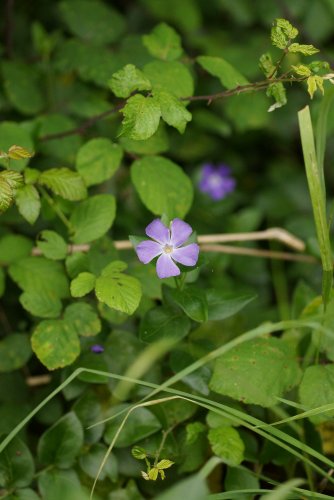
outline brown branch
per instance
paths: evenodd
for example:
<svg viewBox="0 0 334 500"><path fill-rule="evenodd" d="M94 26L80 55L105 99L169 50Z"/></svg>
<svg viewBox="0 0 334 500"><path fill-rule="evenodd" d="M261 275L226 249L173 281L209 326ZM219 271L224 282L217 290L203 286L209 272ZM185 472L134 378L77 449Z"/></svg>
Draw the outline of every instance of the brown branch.
<svg viewBox="0 0 334 500"><path fill-rule="evenodd" d="M14 18L14 0L6 0L4 6L4 40L5 52L6 58L10 59L12 57L13 49L13 40Z"/></svg>
<svg viewBox="0 0 334 500"><path fill-rule="evenodd" d="M296 261L307 263L318 263L317 259L312 256L308 255L301 255L285 252L274 251L257 249L224 245L215 244L211 245L202 245L201 247L202 251L211 252L219 252L228 254L241 255L249 255L247 256L266 258L283 260Z"/></svg>

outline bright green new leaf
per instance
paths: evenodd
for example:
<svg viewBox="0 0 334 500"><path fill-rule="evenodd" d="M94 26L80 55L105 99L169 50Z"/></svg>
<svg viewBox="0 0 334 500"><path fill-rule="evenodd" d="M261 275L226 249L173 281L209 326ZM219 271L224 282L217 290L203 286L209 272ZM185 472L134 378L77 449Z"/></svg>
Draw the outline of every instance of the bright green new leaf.
<svg viewBox="0 0 334 500"><path fill-rule="evenodd" d="M2 70L4 82L4 89L12 106L20 112L27 115L34 115L40 113L43 109L45 105L45 101L40 82L40 76L38 69L38 65L26 64L15 61L6 61L2 63ZM16 140L13 144L19 143Z"/></svg>
<svg viewBox="0 0 334 500"><path fill-rule="evenodd" d="M22 306L30 313L35 316L42 318L56 318L60 316L62 308L62 303L57 294L50 290L41 292L40 290L34 288L30 289L28 288L24 293L20 295L19 300Z"/></svg>
<svg viewBox="0 0 334 500"><path fill-rule="evenodd" d="M271 30L271 40L274 46L278 47L280 49L286 49L292 39L296 38L298 34L298 30L292 26L290 22L284 19L279 18L275 20L274 25Z"/></svg>
<svg viewBox="0 0 334 500"><path fill-rule="evenodd" d="M159 306L149 310L142 319L139 332L140 339L144 342L150 343L155 342L161 339L171 339L180 340L186 336L189 332L191 325L189 318L182 312L173 310L166 307Z"/></svg>
<svg viewBox="0 0 334 500"><path fill-rule="evenodd" d="M2 176L0 174L0 213L4 212L10 207L14 200L14 193L10 185L6 179Z"/></svg>
<svg viewBox="0 0 334 500"><path fill-rule="evenodd" d="M323 78L320 76L316 75L312 75L307 78L307 82L308 92L311 98L312 99L317 89L319 89L323 95L324 93L323 82Z"/></svg>
<svg viewBox="0 0 334 500"><path fill-rule="evenodd" d="M9 372L16 370L24 366L27 362L31 356L31 349L30 345L29 336L24 334L19 334L13 333L8 336L4 338L0 341L0 373Z"/></svg>
<svg viewBox="0 0 334 500"><path fill-rule="evenodd" d="M144 66L143 71L150 81L152 85L153 90L161 90L172 94L179 98L184 97L192 96L194 91L194 84L192 75L185 65L176 61L156 61L148 63Z"/></svg>
<svg viewBox="0 0 334 500"><path fill-rule="evenodd" d="M33 479L35 471L34 461L30 451L26 444L22 440L16 437L10 442L4 451L0 455L0 485L9 489L14 488L22 488L29 485Z"/></svg>
<svg viewBox="0 0 334 500"><path fill-rule="evenodd" d="M183 218L189 210L191 206L193 197L193 186L189 178L178 165L168 159L158 156L154 156L143 158L134 162L131 168L131 175L132 181L143 203L150 211L156 215L166 214L171 219L175 217Z"/></svg>
<svg viewBox="0 0 334 500"><path fill-rule="evenodd" d="M182 134L185 130L186 124L191 121L192 117L191 113L188 111L183 103L173 95L167 92L162 91L154 92L154 96L158 100L160 107L162 119L169 125L175 127Z"/></svg>
<svg viewBox="0 0 334 500"><path fill-rule="evenodd" d="M273 63L272 58L270 53L265 53L260 56L259 63L259 65L261 70L267 78L270 76L274 76L277 70L274 64Z"/></svg>
<svg viewBox="0 0 334 500"><path fill-rule="evenodd" d="M216 360L213 374L210 384L211 389L220 394L228 396L246 403L255 404L267 407L277 404L277 399L297 384L300 378L300 370L295 355L291 352L288 344L277 338L260 338L240 344Z"/></svg>
<svg viewBox="0 0 334 500"><path fill-rule="evenodd" d="M114 196L107 194L100 194L98 195L92 196L75 207L70 219L70 222L74 229L73 242L78 244L90 242L104 236L113 224L116 212L116 205Z"/></svg>
<svg viewBox="0 0 334 500"><path fill-rule="evenodd" d="M300 53L306 56L315 54L316 53L320 51L312 45L308 45L296 43L292 44L288 46L288 51L292 53Z"/></svg>
<svg viewBox="0 0 334 500"><path fill-rule="evenodd" d="M282 18L278 18L276 19L275 20L275 25L282 30L287 37L291 40L297 37L298 33L299 33L298 29L293 26L288 20Z"/></svg>
<svg viewBox="0 0 334 500"><path fill-rule="evenodd" d="M75 302L67 307L65 311L64 316L65 321L69 322L76 330L78 335L85 336L93 336L99 333L101 329L101 322L98 316L93 307L89 304L85 302Z"/></svg>
<svg viewBox="0 0 334 500"><path fill-rule="evenodd" d="M113 93L118 97L122 98L126 98L130 96L134 91L147 91L151 89L151 84L149 80L142 71L132 64L128 64L120 70L113 74L109 82L109 85Z"/></svg>
<svg viewBox="0 0 334 500"><path fill-rule="evenodd" d="M116 40L120 37L125 28L124 19L118 11L100 1L92 0L66 0L61 2L59 6L62 15L71 32L89 42L96 45L102 45L107 44Z"/></svg>
<svg viewBox="0 0 334 500"><path fill-rule="evenodd" d="M20 235L8 234L10 235L6 235L0 239L0 263L4 265L10 264L25 257L29 256L33 247L33 242L24 236Z"/></svg>
<svg viewBox="0 0 334 500"><path fill-rule="evenodd" d="M74 412L70 412L61 417L55 424L43 433L39 440L37 450L38 457L40 462L45 465L54 465L63 468L67 468L71 467L83 444L83 428L80 421Z"/></svg>
<svg viewBox="0 0 334 500"><path fill-rule="evenodd" d="M237 430L230 426L219 426L221 427L211 428L208 433L208 438L214 453L218 456L223 459L223 461L232 466L237 466L243 461L244 457L245 446Z"/></svg>
<svg viewBox="0 0 334 500"><path fill-rule="evenodd" d="M265 94L269 97L273 97L275 101L275 103L269 107L268 112L271 112L283 106L287 103L286 92L284 86L282 82L278 82L270 85L269 86Z"/></svg>
<svg viewBox="0 0 334 500"><path fill-rule="evenodd" d="M204 56L199 56L196 60L208 73L219 78L222 85L228 89L231 89L240 86L245 85L249 83L247 79L236 69L228 62L223 59L218 57Z"/></svg>
<svg viewBox="0 0 334 500"><path fill-rule="evenodd" d="M65 199L72 201L81 200L87 196L87 192L85 184L81 176L76 172L65 167L60 168L53 168L42 172L38 179L38 183L47 187L55 194L60 196Z"/></svg>
<svg viewBox="0 0 334 500"><path fill-rule="evenodd" d="M299 75L302 76L308 76L312 75L312 71L311 70L308 66L301 64L300 64L297 66L292 65L293 70Z"/></svg>
<svg viewBox="0 0 334 500"><path fill-rule="evenodd" d="M4 151L8 151L13 145L18 144L23 147L29 151L31 151L34 149L32 140L30 134L26 128L19 124L15 122L3 121L0 125L0 150ZM17 171L22 171L29 161L29 158L24 158L26 159L16 160L10 164L11 168ZM8 164L5 159L0 159L0 164L8 168Z"/></svg>
<svg viewBox="0 0 334 500"><path fill-rule="evenodd" d="M16 190L21 187L23 186L24 182L22 174L14 170L3 170L0 174L0 178L5 179L10 186L14 194L16 194Z"/></svg>
<svg viewBox="0 0 334 500"><path fill-rule="evenodd" d="M80 342L75 328L66 321L54 319L55 320L44 320L39 323L32 334L31 340L32 348L39 360L50 370L64 367L73 363L80 353Z"/></svg>
<svg viewBox="0 0 334 500"><path fill-rule="evenodd" d="M299 389L300 403L307 409L313 409L323 405L331 404L334 400L334 364L329 364L327 365L319 365L309 366L306 370L303 376ZM312 422L317 425L319 424L333 419L334 415L334 410L313 416L309 417Z"/></svg>
<svg viewBox="0 0 334 500"><path fill-rule="evenodd" d="M40 212L41 204L40 197L38 192L36 188L31 184L26 184L26 185L18 189L16 194L15 201L19 212L25 220L27 220L30 224L34 224L38 217Z"/></svg>
<svg viewBox="0 0 334 500"><path fill-rule="evenodd" d="M84 180L86 185L89 186L102 183L110 178L118 168L122 159L123 151L121 147L117 144L113 143L107 138L95 138L85 143L78 152L76 160L76 169Z"/></svg>
<svg viewBox="0 0 334 500"><path fill-rule="evenodd" d="M171 61L179 58L183 52L181 44L181 38L175 30L166 23L161 23L155 27L149 35L144 35L142 38L144 45L152 56L164 60Z"/></svg>
<svg viewBox="0 0 334 500"><path fill-rule="evenodd" d="M140 94L136 94L128 99L127 104L120 110L124 117L122 123L121 135L125 135L132 139L139 140L145 140L151 137L157 130L159 125L161 113L159 103L155 97L145 97Z"/></svg>
<svg viewBox="0 0 334 500"><path fill-rule="evenodd" d="M126 268L126 264L120 261L115 261L108 265L102 272L101 276L96 279L95 292L98 299L112 308L130 315L137 309L142 295L141 286L139 280L122 272Z"/></svg>
<svg viewBox="0 0 334 500"><path fill-rule="evenodd" d="M77 277L72 280L70 287L72 297L82 297L90 292L94 289L96 280L96 276L94 274L87 272L81 272Z"/></svg>
<svg viewBox="0 0 334 500"><path fill-rule="evenodd" d="M56 260L61 260L66 258L68 252L68 248L67 244L63 238L59 234L54 231L48 230L44 230L39 234L39 238L37 242L37 247L42 251L43 255L49 259Z"/></svg>

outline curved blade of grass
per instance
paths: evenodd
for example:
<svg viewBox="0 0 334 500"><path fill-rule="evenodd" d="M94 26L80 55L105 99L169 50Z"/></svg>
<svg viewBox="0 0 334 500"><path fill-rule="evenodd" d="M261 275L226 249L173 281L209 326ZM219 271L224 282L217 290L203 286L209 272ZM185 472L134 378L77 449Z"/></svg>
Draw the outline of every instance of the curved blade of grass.
<svg viewBox="0 0 334 500"><path fill-rule="evenodd" d="M320 177L322 178L323 188L325 194L324 171L324 161L326 144L327 134L327 130L328 114L333 101L334 93L334 88L330 87L329 89L326 89L325 95L321 101L316 127L316 154Z"/></svg>

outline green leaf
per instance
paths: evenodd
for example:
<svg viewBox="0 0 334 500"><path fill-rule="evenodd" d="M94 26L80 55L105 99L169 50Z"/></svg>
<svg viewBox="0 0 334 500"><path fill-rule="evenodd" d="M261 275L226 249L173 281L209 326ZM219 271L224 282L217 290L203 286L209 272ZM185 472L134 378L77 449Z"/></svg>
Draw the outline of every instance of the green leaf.
<svg viewBox="0 0 334 500"><path fill-rule="evenodd" d="M60 196L67 200L74 201L81 200L87 196L86 188L82 178L79 174L65 167L60 168L53 168L42 172L38 179L38 183L47 187L55 194Z"/></svg>
<svg viewBox="0 0 334 500"><path fill-rule="evenodd" d="M256 298L256 295L241 295L227 294L217 289L209 289L206 293L206 297L208 305L208 314L209 320L222 320L227 318L236 314Z"/></svg>
<svg viewBox="0 0 334 500"><path fill-rule="evenodd" d="M61 499L68 500L89 500L89 495L84 492L78 477L74 470L62 470L55 468L42 471L38 478L38 488L44 500L57 500Z"/></svg>
<svg viewBox="0 0 334 500"><path fill-rule="evenodd" d="M281 29L287 37L291 40L297 37L298 33L298 29L293 26L288 20L282 18L279 18L275 19L275 25Z"/></svg>
<svg viewBox="0 0 334 500"><path fill-rule="evenodd" d="M208 73L219 78L222 85L228 89L231 89L240 86L245 85L249 83L247 79L236 69L229 63L225 60L221 58L217 57L205 56L199 56L196 60Z"/></svg>
<svg viewBox="0 0 334 500"><path fill-rule="evenodd" d="M307 78L307 84L308 92L311 98L312 99L317 89L319 89L323 95L324 93L323 82L323 78L320 76L316 75L312 75Z"/></svg>
<svg viewBox="0 0 334 500"><path fill-rule="evenodd" d="M94 289L96 280L96 276L94 274L87 272L81 272L76 278L72 280L70 287L72 297L82 297L90 292Z"/></svg>
<svg viewBox="0 0 334 500"><path fill-rule="evenodd" d="M167 92L162 91L154 92L154 96L158 100L160 107L162 119L169 125L175 127L182 134L185 130L186 124L191 121L192 117L191 113L186 109L184 104L178 99L173 95Z"/></svg>
<svg viewBox="0 0 334 500"><path fill-rule="evenodd" d="M73 242L78 244L91 242L103 236L110 228L113 224L116 212L116 205L114 196L107 194L100 194L91 197L75 207L70 219L70 222L74 229Z"/></svg>
<svg viewBox="0 0 334 500"><path fill-rule="evenodd" d="M20 489L16 490L14 494L9 497L8 496L8 500L40 500L40 498L35 491L34 491L29 488L23 488L25 489Z"/></svg>
<svg viewBox="0 0 334 500"><path fill-rule="evenodd" d="M40 197L38 192L36 188L31 184L27 184L19 189L16 194L15 201L19 212L25 220L26 219L30 224L34 224L37 219L39 215L41 206Z"/></svg>
<svg viewBox="0 0 334 500"><path fill-rule="evenodd" d="M107 452L107 447L99 443L97 443L90 447L90 449L79 457L79 464L81 468L90 478L95 479L97 476L99 468ZM118 464L116 456L110 453L107 460L97 480L102 481L107 478L114 482L118 481L117 480L118 472Z"/></svg>
<svg viewBox="0 0 334 500"><path fill-rule="evenodd" d="M132 139L139 140L144 140L150 138L157 130L159 125L161 113L159 103L154 97L145 97L140 94L136 94L128 99L126 104L120 111L124 116L122 123L121 135L124 134Z"/></svg>
<svg viewBox="0 0 334 500"><path fill-rule="evenodd" d="M149 310L142 319L140 326L139 333L140 339L144 342L152 343L162 339L171 339L180 340L186 336L189 333L191 325L189 318L182 313L178 311L173 310L166 307L159 306Z"/></svg>
<svg viewBox="0 0 334 500"><path fill-rule="evenodd" d="M300 376L300 370L293 353L291 353L288 343L276 338L259 338L242 344L232 349L227 353L217 359L210 385L211 389L216 392L244 402L269 407L277 404L277 398L282 397L285 391L289 390L298 383Z"/></svg>
<svg viewBox="0 0 334 500"><path fill-rule="evenodd" d="M9 372L18 369L24 366L29 359L31 355L30 341L28 335L13 333L15 334L11 334L0 341L0 373Z"/></svg>
<svg viewBox="0 0 334 500"><path fill-rule="evenodd" d="M106 304L112 308L130 315L137 309L142 295L141 286L139 280L131 276L125 275L122 271L127 267L125 263L120 261L114 261L103 270L101 276L96 279L95 292L98 300Z"/></svg>
<svg viewBox="0 0 334 500"><path fill-rule="evenodd" d="M172 289L168 287L165 287L164 293L167 298L167 300L171 300L179 306L187 315L189 317L195 321L202 322L208 320L208 306L206 298L204 291L198 288L187 286L182 291L177 289Z"/></svg>
<svg viewBox="0 0 334 500"><path fill-rule="evenodd" d="M131 168L131 175L132 181L143 203L150 211L156 215L161 215L166 214L171 220L175 217L184 218L191 206L193 197L193 186L190 180L179 166L168 159L158 156L152 156L143 158L134 162Z"/></svg>
<svg viewBox="0 0 334 500"><path fill-rule="evenodd" d="M11 264L9 268L9 272L10 276L17 284L21 288L25 291L35 291L41 294L46 293L62 298L69 296L68 281L63 268L61 264L57 262L49 260L43 257L37 257L29 256Z"/></svg>
<svg viewBox="0 0 334 500"><path fill-rule="evenodd" d="M67 255L68 249L67 244L63 238L57 233L53 231L49 230L44 230L39 234L39 238L37 242L37 247L42 251L43 255L49 259L56 260L60 260L64 259Z"/></svg>
<svg viewBox="0 0 334 500"><path fill-rule="evenodd" d="M288 51L292 53L300 53L306 56L315 54L316 53L320 50L316 48L312 45L306 45L297 43L293 43L288 47Z"/></svg>
<svg viewBox="0 0 334 500"><path fill-rule="evenodd" d="M14 193L10 185L6 179L0 175L0 213L4 212L10 207L14 200Z"/></svg>
<svg viewBox="0 0 334 500"><path fill-rule="evenodd" d="M125 25L123 17L116 10L102 2L94 0L67 0L60 3L60 9L62 16L72 33L95 45L104 45L113 42L119 38L125 29Z"/></svg>
<svg viewBox="0 0 334 500"><path fill-rule="evenodd" d="M50 290L42 292L38 289L28 289L24 293L20 295L19 300L23 307L29 312L33 315L38 317L45 318L55 318L59 317L62 309L62 303L57 294Z"/></svg>
<svg viewBox="0 0 334 500"><path fill-rule="evenodd" d="M177 97L185 97L192 96L194 91L194 82L191 73L185 65L176 61L155 61L145 65L143 69L144 73L151 82L153 90L165 91L174 95Z"/></svg>
<svg viewBox="0 0 334 500"><path fill-rule="evenodd" d="M113 93L118 97L123 98L127 98L135 91L143 91L151 89L151 84L149 80L142 71L132 64L127 64L121 69L112 75L109 85Z"/></svg>
<svg viewBox="0 0 334 500"><path fill-rule="evenodd" d="M0 173L0 178L1 178L7 181L7 182L11 188L14 194L16 194L16 190L22 186L23 186L24 182L22 174L19 173L14 170L5 170Z"/></svg>
<svg viewBox="0 0 334 500"><path fill-rule="evenodd" d="M122 148L118 144L112 143L108 138L98 138L96 139L92 139L83 145L78 152L76 160L76 168L87 186L99 184L109 179L115 172L118 168L121 162L123 154Z"/></svg>
<svg viewBox="0 0 334 500"><path fill-rule="evenodd" d="M172 61L179 58L182 55L183 51L181 44L181 38L175 30L166 23L161 23L155 27L149 35L144 35L142 38L143 44L152 56L163 60Z"/></svg>
<svg viewBox="0 0 334 500"><path fill-rule="evenodd" d="M269 107L268 112L271 112L283 106L287 103L286 92L284 86L281 82L270 84L266 92L267 97L273 97L275 101L275 103Z"/></svg>
<svg viewBox="0 0 334 500"><path fill-rule="evenodd" d="M24 114L29 115L34 115L40 113L45 106L45 100L41 89L39 80L40 78L39 72L37 71L38 65L25 64L17 61L6 61L2 63L2 71L4 82L4 88L7 95L8 99L15 109ZM16 144L18 140L13 143Z"/></svg>
<svg viewBox="0 0 334 500"><path fill-rule="evenodd" d="M325 405L333 403L334 397L334 387L333 383L334 379L334 364L329 364L327 365L319 365L309 366L304 373L299 389L299 395L301 404L307 409L313 409L323 405ZM333 419L334 415L334 410L325 412L324 413L309 417L312 422L316 425Z"/></svg>
<svg viewBox="0 0 334 500"><path fill-rule="evenodd" d="M4 269L1 266L0 268L0 297L2 297L5 291L6 285L6 277Z"/></svg>
<svg viewBox="0 0 334 500"><path fill-rule="evenodd" d="M244 489L259 489L260 487L259 479L252 472L247 469L241 469L234 467L228 467L224 482L225 490L230 491ZM252 500L254 497L253 493L248 495L244 494L242 499L240 496L235 498L238 500Z"/></svg>
<svg viewBox="0 0 334 500"><path fill-rule="evenodd" d="M292 39L296 38L298 34L298 30L292 26L290 22L284 19L279 18L275 20L275 23L271 30L271 38L272 44L280 49L285 49L288 47L289 43Z"/></svg>
<svg viewBox="0 0 334 500"><path fill-rule="evenodd" d="M33 247L33 243L29 239L24 236L20 235L9 234L5 236L0 239L0 263L4 265L8 265L29 255Z"/></svg>
<svg viewBox="0 0 334 500"><path fill-rule="evenodd" d="M157 495L155 500L173 500L177 499L188 498L192 500L203 500L209 497L209 491L204 478L202 478L200 474L196 474L180 481L175 485L169 488L161 494Z"/></svg>
<svg viewBox="0 0 334 500"><path fill-rule="evenodd" d="M39 143L39 151L45 155L60 160L61 162L72 163L74 162L77 151L82 143L82 139L80 135L76 134L71 135L50 140L44 140ZM77 122L76 122L67 116L60 114L45 114L39 119L38 137L42 138L49 135L64 133L77 127ZM23 144L17 140L16 143Z"/></svg>
<svg viewBox="0 0 334 500"><path fill-rule="evenodd" d="M300 64L297 66L292 65L293 70L299 75L304 76L310 76L312 73L311 69L307 66L302 64Z"/></svg>
<svg viewBox="0 0 334 500"><path fill-rule="evenodd" d="M140 407L131 412L115 444L115 448L123 448L131 445L155 433L161 429L161 424L155 415L151 411L146 408ZM113 419L106 424L106 430L104 434L104 438L108 445L110 444L119 427L124 415L121 415ZM120 411L125 409L129 406L124 404L115 406L108 412L110 416L114 415Z"/></svg>
<svg viewBox="0 0 334 500"><path fill-rule="evenodd" d="M74 328L78 335L85 336L93 336L97 334L101 331L101 322L97 314L94 309L90 304L83 302L77 302L69 305L66 309L64 315L64 320L71 324Z"/></svg>
<svg viewBox="0 0 334 500"><path fill-rule="evenodd" d="M0 483L2 487L11 488L18 488L30 485L34 475L35 470L33 457L25 443L16 436L7 446L4 451L0 455Z"/></svg>
<svg viewBox="0 0 334 500"><path fill-rule="evenodd" d="M33 350L41 362L50 370L64 367L73 363L80 353L80 343L74 327L64 320L58 320L44 320L39 323L33 332L31 340Z"/></svg>
<svg viewBox="0 0 334 500"><path fill-rule="evenodd" d="M83 444L83 426L74 412L70 412L62 417L50 428L45 431L40 438L38 443L37 452L39 461L45 465L54 465L63 468L68 468L72 466L77 455L78 455Z"/></svg>
<svg viewBox="0 0 334 500"><path fill-rule="evenodd" d="M237 430L230 426L221 426L209 430L208 434L208 438L213 451L216 455L223 459L223 461L232 466L237 466L243 461L244 457L245 446Z"/></svg>
<svg viewBox="0 0 334 500"><path fill-rule="evenodd" d="M8 151L9 148L15 144L19 144L26 149L31 151L34 149L32 140L30 134L26 128L22 125L15 122L3 121L0 125L0 150L4 151ZM19 160L11 162L11 168L17 171L22 171L29 161L30 157L25 159ZM0 158L0 164L6 167L8 166L6 160Z"/></svg>
<svg viewBox="0 0 334 500"><path fill-rule="evenodd" d="M267 78L272 75L274 76L276 73L276 68L272 61L272 58L270 53L265 53L260 56L259 63L259 65L261 70Z"/></svg>
<svg viewBox="0 0 334 500"><path fill-rule="evenodd" d="M125 136L120 137L120 142L124 149L128 152L136 154L145 155L154 155L168 151L169 147L169 139L166 131L164 122L160 121L159 126L155 134L148 139L144 141L131 139Z"/></svg>

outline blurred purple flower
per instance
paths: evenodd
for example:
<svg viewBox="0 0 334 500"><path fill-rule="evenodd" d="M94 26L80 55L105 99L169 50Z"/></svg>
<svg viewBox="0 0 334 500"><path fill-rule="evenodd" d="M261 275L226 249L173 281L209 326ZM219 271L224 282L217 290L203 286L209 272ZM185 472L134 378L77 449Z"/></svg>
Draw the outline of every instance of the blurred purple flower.
<svg viewBox="0 0 334 500"><path fill-rule="evenodd" d="M180 270L175 263L176 262L186 266L194 266L198 259L199 247L195 242L185 246L182 246L187 240L193 231L190 225L177 218L170 223L170 229L164 225L160 219L156 219L147 226L145 230L147 236L153 240L146 240L140 243L136 246L135 250L139 259L142 263L147 264L155 257L159 256L156 266L157 275L161 279L180 275Z"/></svg>
<svg viewBox="0 0 334 500"><path fill-rule="evenodd" d="M199 189L203 192L207 194L214 200L220 200L227 196L230 193L234 191L236 185L236 181L231 175L231 170L228 166L221 164L217 166L210 164L204 164L202 168L201 177L199 184Z"/></svg>
<svg viewBox="0 0 334 500"><path fill-rule="evenodd" d="M95 344L90 347L92 348L90 348L93 353L99 354L104 352L104 347L102 345L98 344Z"/></svg>

